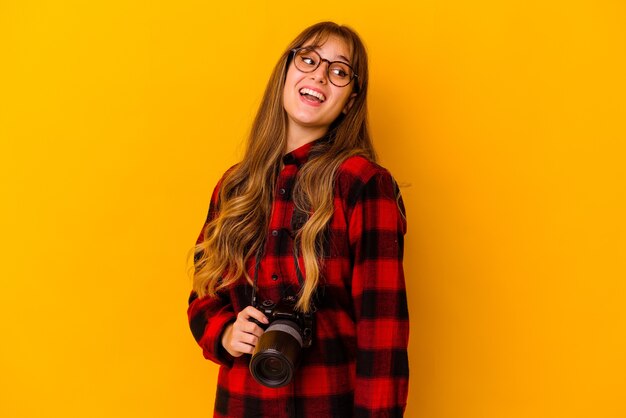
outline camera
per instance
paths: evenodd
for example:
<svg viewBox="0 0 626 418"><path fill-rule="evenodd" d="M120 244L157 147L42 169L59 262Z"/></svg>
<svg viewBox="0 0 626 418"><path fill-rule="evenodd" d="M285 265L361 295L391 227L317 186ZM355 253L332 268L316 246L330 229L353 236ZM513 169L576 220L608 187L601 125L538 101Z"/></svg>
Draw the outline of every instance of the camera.
<svg viewBox="0 0 626 418"><path fill-rule="evenodd" d="M310 347L312 343L313 327L313 313L302 313L295 310L296 299L292 296L281 299L277 304L270 300L266 300L256 307L269 319L269 325L262 324L256 320L250 319L266 330L260 338L252 355L249 367L252 375L258 383L271 388L277 388L287 385L292 379L296 369L299 365L301 349Z"/></svg>

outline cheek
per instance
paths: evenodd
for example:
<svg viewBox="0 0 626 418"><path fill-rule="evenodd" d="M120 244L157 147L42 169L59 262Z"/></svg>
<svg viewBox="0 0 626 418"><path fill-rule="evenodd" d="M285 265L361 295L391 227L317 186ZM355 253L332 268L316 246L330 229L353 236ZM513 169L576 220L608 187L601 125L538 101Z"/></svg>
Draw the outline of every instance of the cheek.
<svg viewBox="0 0 626 418"><path fill-rule="evenodd" d="M294 87L296 83L300 80L302 73L295 69L293 64L290 64L287 71L285 78L285 89L289 88L290 87Z"/></svg>
<svg viewBox="0 0 626 418"><path fill-rule="evenodd" d="M293 65L290 65L289 69L286 75L283 90L283 101L287 100L290 96L289 95L294 91L295 87L300 80L299 75L300 75L298 71L293 69Z"/></svg>
<svg viewBox="0 0 626 418"><path fill-rule="evenodd" d="M282 95L283 93L283 104L284 106L285 102L289 100L289 93L293 90L295 81L293 80L293 76L292 71L289 71L286 76L285 80Z"/></svg>
<svg viewBox="0 0 626 418"><path fill-rule="evenodd" d="M350 97L351 91L346 91L345 89L341 89L343 90L339 92L337 96L339 100L338 101L338 107L342 110L348 102L348 101Z"/></svg>

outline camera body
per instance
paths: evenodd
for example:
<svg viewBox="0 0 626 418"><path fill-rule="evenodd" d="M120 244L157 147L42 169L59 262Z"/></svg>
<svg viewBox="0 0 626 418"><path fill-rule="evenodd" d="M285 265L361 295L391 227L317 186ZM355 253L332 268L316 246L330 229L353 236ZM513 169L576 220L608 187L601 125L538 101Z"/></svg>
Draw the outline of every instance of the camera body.
<svg viewBox="0 0 626 418"><path fill-rule="evenodd" d="M297 325L302 338L302 348L307 348L311 346L313 333L313 313L302 313L295 310L296 299L292 295L281 299L277 304L270 300L266 300L254 308L262 312L268 319L270 324L262 324L255 320L254 321L266 331L272 326L273 322L278 320L291 321Z"/></svg>
<svg viewBox="0 0 626 418"><path fill-rule="evenodd" d="M256 381L265 386L274 388L281 387L289 383L292 379L300 360L301 349L310 347L312 343L314 322L312 313L303 313L295 310L296 297L290 296L282 299L277 303L267 300L256 306L269 320L269 325L262 324L252 318L251 320L266 330L256 345L250 363L250 371Z"/></svg>

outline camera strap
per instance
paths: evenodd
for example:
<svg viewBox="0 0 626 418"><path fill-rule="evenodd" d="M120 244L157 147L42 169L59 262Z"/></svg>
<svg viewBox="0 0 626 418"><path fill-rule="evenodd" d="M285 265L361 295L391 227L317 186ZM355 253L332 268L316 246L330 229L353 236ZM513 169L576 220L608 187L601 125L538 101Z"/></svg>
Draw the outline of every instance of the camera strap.
<svg viewBox="0 0 626 418"><path fill-rule="evenodd" d="M253 278L252 294L251 299L251 305L253 306L257 306L257 290L258 274L261 258L261 250L260 247L256 254L255 265L254 273Z"/></svg>

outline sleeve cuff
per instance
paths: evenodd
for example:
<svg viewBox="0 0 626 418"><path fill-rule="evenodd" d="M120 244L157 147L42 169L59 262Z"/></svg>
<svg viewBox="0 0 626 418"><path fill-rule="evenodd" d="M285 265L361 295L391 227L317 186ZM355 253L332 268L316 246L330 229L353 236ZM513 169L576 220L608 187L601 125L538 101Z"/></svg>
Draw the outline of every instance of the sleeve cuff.
<svg viewBox="0 0 626 418"><path fill-rule="evenodd" d="M210 320L200 344L203 349L203 354L205 358L227 367L232 367L234 357L229 354L222 345L221 341L224 330L230 324L235 321L236 317L232 312L224 312L216 315Z"/></svg>

